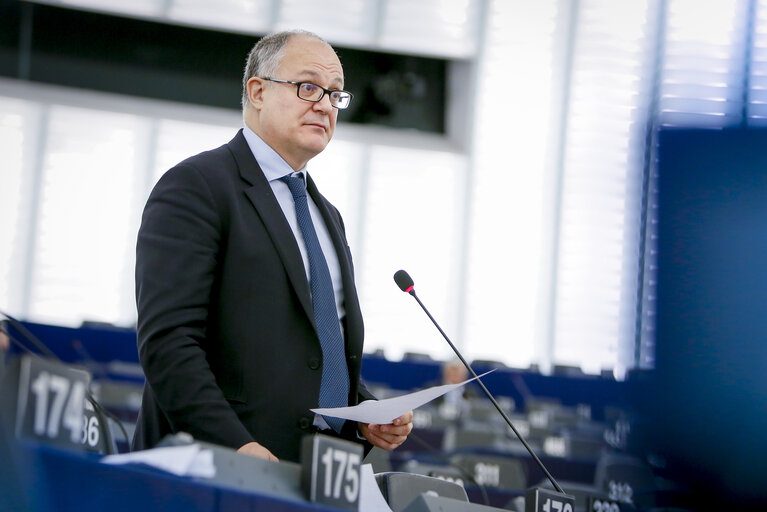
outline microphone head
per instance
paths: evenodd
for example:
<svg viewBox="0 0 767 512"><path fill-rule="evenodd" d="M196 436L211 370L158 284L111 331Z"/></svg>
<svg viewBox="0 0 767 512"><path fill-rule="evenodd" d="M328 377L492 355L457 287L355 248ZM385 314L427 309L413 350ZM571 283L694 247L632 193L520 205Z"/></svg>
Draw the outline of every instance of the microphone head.
<svg viewBox="0 0 767 512"><path fill-rule="evenodd" d="M413 280L405 270L398 270L394 275L394 280L398 286L403 292L410 293L413 288L414 284Z"/></svg>

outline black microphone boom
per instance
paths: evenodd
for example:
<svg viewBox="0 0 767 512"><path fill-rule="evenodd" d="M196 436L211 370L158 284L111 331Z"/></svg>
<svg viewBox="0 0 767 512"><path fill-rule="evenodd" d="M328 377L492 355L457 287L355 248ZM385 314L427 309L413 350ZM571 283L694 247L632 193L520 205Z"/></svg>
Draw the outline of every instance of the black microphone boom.
<svg viewBox="0 0 767 512"><path fill-rule="evenodd" d="M558 493L566 494L565 493L532 449L514 426L509 418L483 383L442 329L415 293L413 280L405 270L399 270L394 275L394 279L401 290L413 296L435 326L479 385L506 422L551 483Z"/></svg>

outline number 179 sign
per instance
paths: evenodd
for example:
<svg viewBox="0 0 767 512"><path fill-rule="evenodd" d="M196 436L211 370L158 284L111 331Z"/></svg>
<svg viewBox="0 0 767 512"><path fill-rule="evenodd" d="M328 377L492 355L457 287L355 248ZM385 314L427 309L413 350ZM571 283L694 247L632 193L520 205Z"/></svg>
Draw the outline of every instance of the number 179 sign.
<svg viewBox="0 0 767 512"><path fill-rule="evenodd" d="M90 380L88 372L67 366L57 362L27 356L22 359L19 373L16 430L17 437L30 437L58 444L82 448L83 424L85 399Z"/></svg>

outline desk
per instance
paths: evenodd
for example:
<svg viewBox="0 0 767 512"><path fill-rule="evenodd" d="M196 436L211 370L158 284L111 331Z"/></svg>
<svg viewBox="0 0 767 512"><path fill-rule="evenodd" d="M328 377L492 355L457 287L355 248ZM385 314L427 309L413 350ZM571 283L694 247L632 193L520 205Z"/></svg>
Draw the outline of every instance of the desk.
<svg viewBox="0 0 767 512"><path fill-rule="evenodd" d="M197 479L176 476L149 467L137 465L113 466L100 463L101 455L73 452L30 441L15 441L11 448L16 464L21 498L26 500L32 512L123 512L177 512L268 511L272 512L331 511L336 509L302 500L234 489ZM0 483L0 498L8 495L7 480Z"/></svg>

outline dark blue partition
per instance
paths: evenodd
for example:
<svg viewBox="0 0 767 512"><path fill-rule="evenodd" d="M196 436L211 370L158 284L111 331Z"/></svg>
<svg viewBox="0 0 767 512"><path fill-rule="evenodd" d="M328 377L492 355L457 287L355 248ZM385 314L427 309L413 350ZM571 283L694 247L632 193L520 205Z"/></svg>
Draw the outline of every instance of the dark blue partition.
<svg viewBox="0 0 767 512"><path fill-rule="evenodd" d="M659 172L659 212L656 375L652 386L647 388L645 408L653 427L651 443L662 451L675 473L704 496L709 505L720 502L731 511L736 503L767 503L767 380L767 131L668 130L660 133Z"/></svg>
<svg viewBox="0 0 767 512"><path fill-rule="evenodd" d="M106 326L73 328L29 322L23 322L23 326L35 337L62 360L71 363L86 363L93 361L100 363L119 361L129 363L138 363L138 358L135 329L111 327ZM21 330L10 325L9 330L16 339L22 343L29 349L39 353L33 342L28 339ZM11 350L18 353L24 350L16 345L12 345Z"/></svg>

